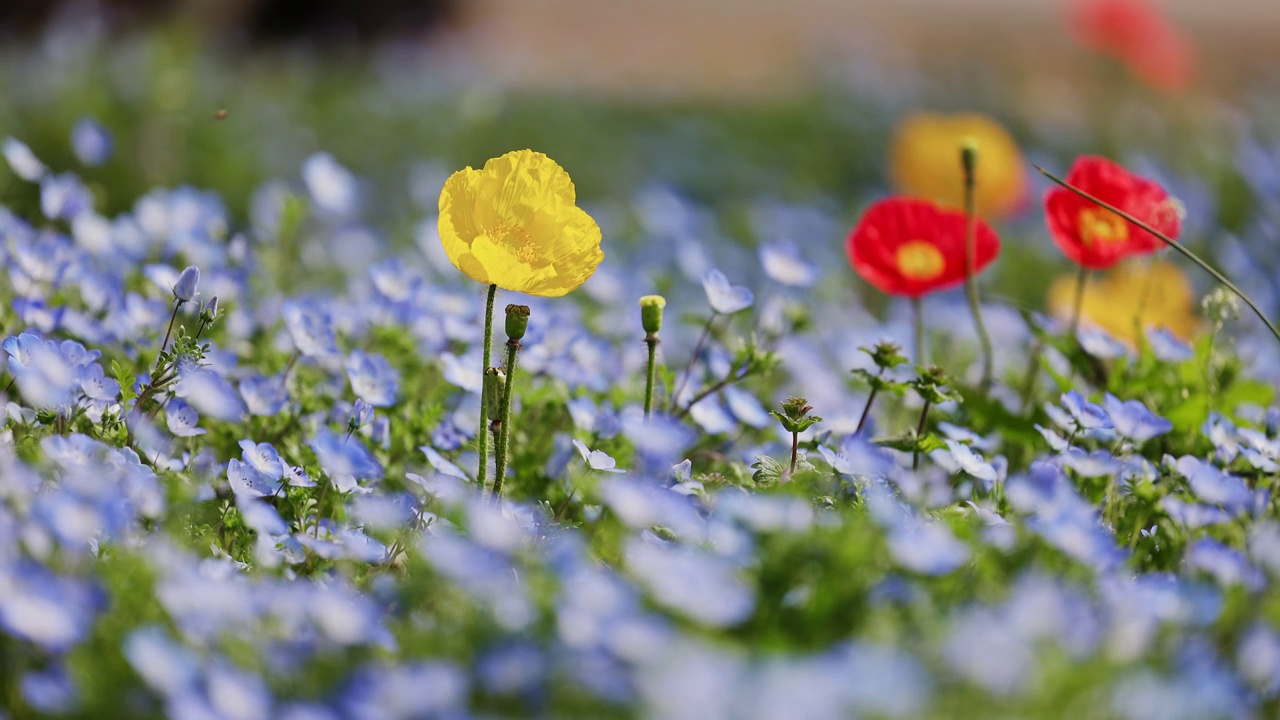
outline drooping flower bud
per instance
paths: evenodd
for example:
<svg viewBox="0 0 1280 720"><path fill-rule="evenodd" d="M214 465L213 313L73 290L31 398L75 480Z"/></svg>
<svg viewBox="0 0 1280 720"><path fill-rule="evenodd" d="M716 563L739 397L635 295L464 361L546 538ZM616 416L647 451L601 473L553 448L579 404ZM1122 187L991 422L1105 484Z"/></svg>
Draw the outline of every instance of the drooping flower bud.
<svg viewBox="0 0 1280 720"><path fill-rule="evenodd" d="M526 332L530 313L530 308L524 305L508 304L505 309L506 313L505 330L509 340L518 342L523 338Z"/></svg>
<svg viewBox="0 0 1280 720"><path fill-rule="evenodd" d="M505 392L505 373L501 368L491 367L486 370L483 383L483 394L488 416L496 421L500 421L502 414L503 399Z"/></svg>
<svg viewBox="0 0 1280 720"><path fill-rule="evenodd" d="M174 296L181 302L188 302L193 300L197 292L197 287L200 277L200 272L198 268L194 266L188 266L181 273L178 279L172 289Z"/></svg>

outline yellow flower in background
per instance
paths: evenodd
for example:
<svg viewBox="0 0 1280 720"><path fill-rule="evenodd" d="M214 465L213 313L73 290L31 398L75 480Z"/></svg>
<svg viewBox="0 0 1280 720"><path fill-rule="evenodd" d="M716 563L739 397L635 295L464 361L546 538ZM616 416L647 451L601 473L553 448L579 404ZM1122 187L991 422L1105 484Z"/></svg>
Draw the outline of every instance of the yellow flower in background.
<svg viewBox="0 0 1280 720"><path fill-rule="evenodd" d="M960 160L960 148L967 139L975 140L979 152L976 175L975 203L978 214L994 220L1015 210L1026 193L1026 173L1023 158L1017 145L1005 128L986 115L971 113L950 115L919 113L909 116L899 124L891 141L889 164L892 182L900 194L932 200L940 205L963 208L963 172Z"/></svg>
<svg viewBox="0 0 1280 720"><path fill-rule="evenodd" d="M1163 261L1144 262L1135 260L1122 263L1109 272L1092 277L1086 287L1081 308L1081 325L1091 325L1132 346L1136 345L1137 317L1141 309L1143 328L1164 328L1185 342L1193 341L1201 326L1201 321L1196 312L1196 300L1191 282L1177 265ZM1074 272L1056 279L1049 290L1048 303L1052 315L1065 321L1070 319L1075 300L1077 276Z"/></svg>
<svg viewBox="0 0 1280 720"><path fill-rule="evenodd" d="M457 268L476 281L509 290L547 297L560 297L582 285L602 262L601 230L591 216L576 206L575 188L566 170L545 155L531 150L519 150L488 160L481 171L468 167L453 174L446 182L440 194L438 228L445 253Z"/></svg>

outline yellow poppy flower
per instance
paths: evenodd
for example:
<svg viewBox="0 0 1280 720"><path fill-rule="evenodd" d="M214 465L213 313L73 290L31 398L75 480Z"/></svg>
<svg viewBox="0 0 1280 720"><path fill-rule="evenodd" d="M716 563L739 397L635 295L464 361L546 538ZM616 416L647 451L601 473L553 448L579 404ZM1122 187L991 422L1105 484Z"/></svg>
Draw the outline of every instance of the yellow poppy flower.
<svg viewBox="0 0 1280 720"><path fill-rule="evenodd" d="M976 142L979 153L976 174L975 203L978 214L991 219L1007 215L1022 202L1026 191L1026 173L1023 159L1017 144L1004 128L988 116L972 113L949 115L918 113L909 116L899 124L891 141L889 163L892 182L900 194L929 199L941 205L957 208L963 208L963 171L960 160L960 148L965 141L971 139Z"/></svg>
<svg viewBox="0 0 1280 720"><path fill-rule="evenodd" d="M1142 311L1142 328L1163 327L1185 342L1193 341L1202 324L1195 311L1196 300L1191 282L1180 268L1172 262L1156 261L1149 265L1141 261L1126 261L1105 275L1092 277L1086 287L1081 308L1081 325L1091 325L1132 346L1136 345L1137 315ZM1073 273L1058 278L1050 287L1048 299L1050 313L1064 321L1069 319L1075 302L1077 275Z"/></svg>
<svg viewBox="0 0 1280 720"><path fill-rule="evenodd" d="M560 297L582 285L593 274L603 258L600 226L584 211L576 206L575 188L566 170L545 155L529 150L519 150L488 160L481 171L468 167L453 174L446 182L440 195L438 229L446 255L459 270L476 281L509 290L546 297Z"/></svg>

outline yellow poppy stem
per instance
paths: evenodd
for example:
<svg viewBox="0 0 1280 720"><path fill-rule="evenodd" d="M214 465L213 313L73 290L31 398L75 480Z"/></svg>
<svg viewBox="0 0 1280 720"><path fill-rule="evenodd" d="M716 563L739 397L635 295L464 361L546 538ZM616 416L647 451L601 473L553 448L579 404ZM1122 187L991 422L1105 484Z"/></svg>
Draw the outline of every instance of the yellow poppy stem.
<svg viewBox="0 0 1280 720"><path fill-rule="evenodd" d="M515 339L509 339L507 343L506 370L505 387L501 405L500 426L500 432L496 442L495 476L492 494L492 499L496 502L500 500L505 478L508 455L511 424L511 405L513 381L515 374L517 355L522 343Z"/></svg>
<svg viewBox="0 0 1280 720"><path fill-rule="evenodd" d="M980 387L984 392L990 388L993 374L993 352L991 340L982 318L976 275L976 241L977 219L975 206L977 150L973 143L965 143L961 150L961 162L964 173L964 207L966 218L966 238L965 245L966 277L965 281L967 298L974 321L982 352L982 370Z"/></svg>
<svg viewBox="0 0 1280 720"><path fill-rule="evenodd" d="M644 406L644 416L647 421L651 414L652 409L654 389L656 378L656 352L659 340L655 333L651 333L646 336L646 343L648 347L648 355L646 384Z"/></svg>
<svg viewBox="0 0 1280 720"><path fill-rule="evenodd" d="M487 403L482 391L478 443L479 462L477 474L477 483L482 493L486 486L488 458L488 440L487 436L489 423ZM497 288L497 284L491 284L488 290L485 317L485 323L483 341L483 357L482 378L491 365L491 345L493 314Z"/></svg>
<svg viewBox="0 0 1280 720"><path fill-rule="evenodd" d="M1080 196L1116 214L1150 233L1175 250L1192 261L1215 278L1221 284L1242 300L1264 324L1274 337L1280 342L1280 330L1268 319L1251 299L1232 282L1190 250L1158 231L1150 225L1119 209L1068 183L1036 165L1035 169L1055 183Z"/></svg>

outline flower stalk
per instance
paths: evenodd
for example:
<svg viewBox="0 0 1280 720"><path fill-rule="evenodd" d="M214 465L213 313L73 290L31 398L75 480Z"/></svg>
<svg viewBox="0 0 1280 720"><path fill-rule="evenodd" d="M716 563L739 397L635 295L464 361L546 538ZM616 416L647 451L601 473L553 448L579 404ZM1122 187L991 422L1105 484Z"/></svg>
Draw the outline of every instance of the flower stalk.
<svg viewBox="0 0 1280 720"><path fill-rule="evenodd" d="M651 416L654 389L656 377L656 354L663 317L663 309L666 303L665 298L658 295L651 295L640 298L642 326L646 333L645 340L648 350L647 372L644 405L644 416L646 420Z"/></svg>
<svg viewBox="0 0 1280 720"><path fill-rule="evenodd" d="M492 496L495 501L500 499L504 483L508 458L511 427L511 415L512 391L518 353L522 345L521 341L526 331L530 311L528 306L511 304L506 307L506 322L505 326L508 337L506 344L505 383L501 398L501 413L494 422L497 427L495 473Z"/></svg>
<svg viewBox="0 0 1280 720"><path fill-rule="evenodd" d="M478 437L477 437L479 460L477 475L477 484L481 489L486 488L488 456L487 427L489 423L488 406L482 397ZM491 363L491 346L494 304L498 286L490 283L487 295L483 341L483 359L482 374L487 373Z"/></svg>
<svg viewBox="0 0 1280 720"><path fill-rule="evenodd" d="M960 156L964 177L964 205L966 224L965 251L966 275L965 283L967 297L982 350L982 372L980 386L983 390L990 389L993 373L993 353L991 341L982 318L976 276L976 247L977 217L975 208L976 202L976 167L978 159L978 149L975 141L969 139L962 144Z"/></svg>

